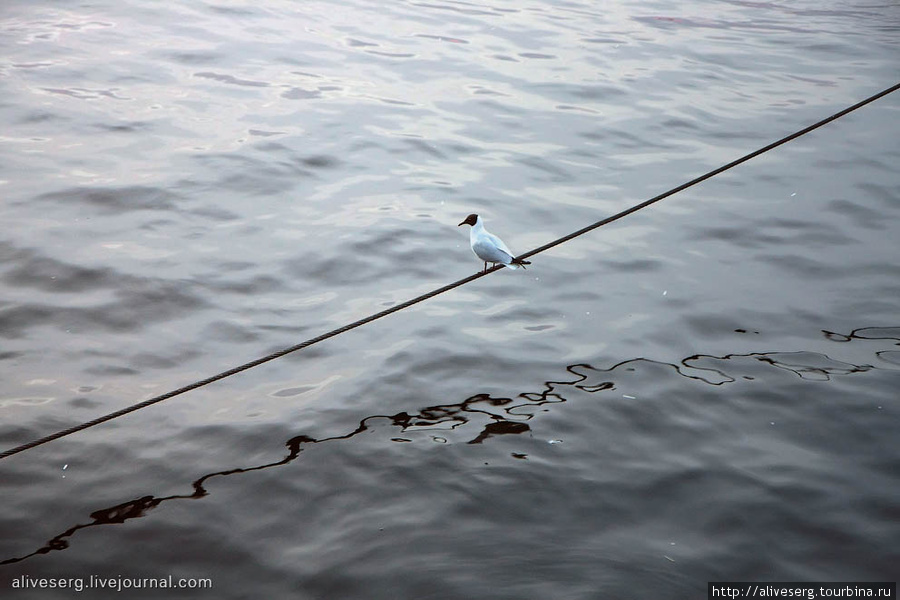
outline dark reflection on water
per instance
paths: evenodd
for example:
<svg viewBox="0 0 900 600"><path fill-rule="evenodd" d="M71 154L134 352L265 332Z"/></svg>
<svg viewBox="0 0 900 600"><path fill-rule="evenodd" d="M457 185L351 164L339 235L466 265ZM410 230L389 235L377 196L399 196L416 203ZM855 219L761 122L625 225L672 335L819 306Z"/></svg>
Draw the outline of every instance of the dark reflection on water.
<svg viewBox="0 0 900 600"><path fill-rule="evenodd" d="M588 393L613 392L622 382L635 378L659 377L658 365L673 374L708 385L720 386L741 380L753 381L759 368L785 370L804 380L831 381L833 377L864 373L877 369L893 369L884 365L853 364L836 360L817 352L774 352L721 355L692 355L675 364L634 357L603 370L582 362L565 367L574 379L545 382L543 391L521 393L516 398L496 397L483 393L474 395L459 403L428 406L415 413L402 412L392 415L373 415L363 418L354 429L345 434L319 438L301 434L286 440L287 454L279 460L250 467L241 467L209 473L192 482L192 493L158 497L147 495L91 513L92 522L74 525L49 540L40 548L28 554L3 560L0 564L11 564L69 547L71 537L80 530L106 525L121 524L129 520L143 517L163 503L178 500L197 500L209 496L206 483L215 477L235 475L283 466L295 461L307 445L347 441L371 429L375 421L386 421L396 430L389 439L395 442L411 442L417 433L427 433L435 443L446 443L447 439L436 433L457 430L468 425L480 426L482 430L465 443L481 444L497 436L521 434L532 431L527 421L540 414L539 407L566 402L576 389ZM868 327L854 330L847 335L823 330L827 339L839 342L858 340L893 340L900 346L900 327ZM891 365L899 363L883 356L892 352L879 351L874 354ZM515 459L528 459L527 453L511 453Z"/></svg>
<svg viewBox="0 0 900 600"><path fill-rule="evenodd" d="M868 327L853 330L850 334L842 334L829 331L823 331L826 337L832 341L845 342L849 342L854 339L875 340L893 340L897 341L897 345L900 345L900 328L896 327Z"/></svg>

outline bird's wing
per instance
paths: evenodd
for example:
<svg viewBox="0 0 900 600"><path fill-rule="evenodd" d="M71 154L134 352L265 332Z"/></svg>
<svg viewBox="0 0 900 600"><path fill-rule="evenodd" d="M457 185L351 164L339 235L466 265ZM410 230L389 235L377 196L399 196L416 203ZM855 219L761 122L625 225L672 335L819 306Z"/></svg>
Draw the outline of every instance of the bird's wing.
<svg viewBox="0 0 900 600"><path fill-rule="evenodd" d="M504 252L512 258L513 254L500 238L490 233L485 233L486 237L490 240L493 245Z"/></svg>
<svg viewBox="0 0 900 600"><path fill-rule="evenodd" d="M505 247L501 247L502 241L499 246L491 240L485 239L481 239L472 244L472 248L476 255L483 260L489 262L508 264L512 262L512 256Z"/></svg>

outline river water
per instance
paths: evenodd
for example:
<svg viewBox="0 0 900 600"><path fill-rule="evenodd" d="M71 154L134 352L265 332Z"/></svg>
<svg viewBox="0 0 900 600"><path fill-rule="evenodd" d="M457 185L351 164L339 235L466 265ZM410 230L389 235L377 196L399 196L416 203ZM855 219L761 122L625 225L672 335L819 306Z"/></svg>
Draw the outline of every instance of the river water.
<svg viewBox="0 0 900 600"><path fill-rule="evenodd" d="M390 317L207 387L0 461L0 590L9 598L112 597L109 590L19 589L24 577L210 579L214 589L143 591L140 598L702 598L708 581L897 580L900 561L900 265L900 94L893 94L815 132L663 202L535 257L527 271L503 270ZM856 1L525 2L497 1L199 2L7 0L0 12L0 451L99 416L289 346L479 270L460 221L474 211L519 254L644 200L867 97L900 80L900 4Z"/></svg>

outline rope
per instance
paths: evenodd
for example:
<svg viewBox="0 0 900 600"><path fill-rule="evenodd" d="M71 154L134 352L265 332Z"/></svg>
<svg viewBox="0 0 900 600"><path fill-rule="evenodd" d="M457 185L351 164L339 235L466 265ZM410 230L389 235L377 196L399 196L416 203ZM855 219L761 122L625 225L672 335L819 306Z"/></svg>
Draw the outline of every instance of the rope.
<svg viewBox="0 0 900 600"><path fill-rule="evenodd" d="M519 256L518 258L527 258L547 250L600 227L629 215L713 177L736 166L815 130L887 95L900 89L900 82L890 87L807 127L770 144L672 189L614 215L598 221L579 230L539 247Z"/></svg>
<svg viewBox="0 0 900 600"><path fill-rule="evenodd" d="M0 453L0 460L5 458L114 419L226 378L357 328L476 280L503 267L496 265L486 271L481 271L412 299L305 341L196 382L135 404L89 421L26 443ZM823 126L900 89L900 82L886 89L807 127L652 198L523 254L516 258L523 259L536 255L614 221L618 220L719 174Z"/></svg>

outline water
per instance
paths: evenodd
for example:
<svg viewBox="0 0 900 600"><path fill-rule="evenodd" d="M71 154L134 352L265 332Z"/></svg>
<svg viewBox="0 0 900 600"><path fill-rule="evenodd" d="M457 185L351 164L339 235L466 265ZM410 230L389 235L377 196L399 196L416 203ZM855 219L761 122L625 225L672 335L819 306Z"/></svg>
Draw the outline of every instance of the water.
<svg viewBox="0 0 900 600"><path fill-rule="evenodd" d="M894 94L816 132L662 203L532 259L528 271L500 272L391 317L216 384L0 462L0 572L5 590L19 577L211 578L214 589L143 592L146 597L447 598L702 598L708 580L897 580L899 552L900 296L897 237L900 232L900 96ZM900 9L895 3L803 2L578 3L376 2L157 3L6 2L0 16L0 212L0 441L4 450L293 344L469 274L480 267L457 223L474 211L517 252L526 251L681 183L896 83L900 74ZM9 597L72 597L72 590L16 590Z"/></svg>

